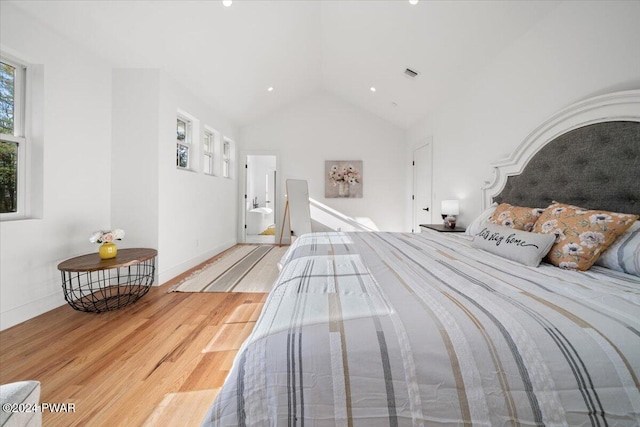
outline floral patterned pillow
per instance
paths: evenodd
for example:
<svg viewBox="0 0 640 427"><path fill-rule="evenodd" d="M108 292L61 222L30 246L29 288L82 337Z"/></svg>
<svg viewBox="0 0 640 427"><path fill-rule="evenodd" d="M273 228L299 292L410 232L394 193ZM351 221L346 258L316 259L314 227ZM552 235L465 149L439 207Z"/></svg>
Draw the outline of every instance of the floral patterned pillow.
<svg viewBox="0 0 640 427"><path fill-rule="evenodd" d="M548 234L552 233L556 235L556 241L545 259L552 264L567 269L584 271L589 269L598 258L602 252L610 246L618 236L625 232L639 216L635 215L593 210L586 210L578 207L560 203L554 203L545 210L534 225L533 232Z"/></svg>
<svg viewBox="0 0 640 427"><path fill-rule="evenodd" d="M536 221L545 209L514 206L506 203L501 203L496 209L488 221L488 222L509 227L518 230L531 231Z"/></svg>

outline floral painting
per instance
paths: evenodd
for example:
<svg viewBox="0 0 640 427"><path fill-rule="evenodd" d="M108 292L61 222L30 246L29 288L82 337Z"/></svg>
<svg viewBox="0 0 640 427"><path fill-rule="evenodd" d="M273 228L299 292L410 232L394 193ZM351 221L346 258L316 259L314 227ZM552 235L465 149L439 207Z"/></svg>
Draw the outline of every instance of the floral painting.
<svg viewBox="0 0 640 427"><path fill-rule="evenodd" d="M363 192L362 172L363 168L363 161L325 161L325 198L362 198Z"/></svg>

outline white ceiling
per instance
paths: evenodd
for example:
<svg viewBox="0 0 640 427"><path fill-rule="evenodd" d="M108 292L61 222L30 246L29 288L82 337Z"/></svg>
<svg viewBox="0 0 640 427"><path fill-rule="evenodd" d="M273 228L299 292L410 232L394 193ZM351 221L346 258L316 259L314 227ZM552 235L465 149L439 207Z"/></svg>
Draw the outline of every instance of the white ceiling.
<svg viewBox="0 0 640 427"><path fill-rule="evenodd" d="M241 126L308 95L323 90L338 96L403 128L407 128L425 116L477 73L507 46L523 34L558 5L558 1L421 1L415 6L404 0L303 1L235 0L229 9L219 0L199 1L54 1L17 1L19 7L58 33L89 49L118 67L151 67L163 69ZM414 81L406 78L403 73L407 66L421 73Z"/></svg>

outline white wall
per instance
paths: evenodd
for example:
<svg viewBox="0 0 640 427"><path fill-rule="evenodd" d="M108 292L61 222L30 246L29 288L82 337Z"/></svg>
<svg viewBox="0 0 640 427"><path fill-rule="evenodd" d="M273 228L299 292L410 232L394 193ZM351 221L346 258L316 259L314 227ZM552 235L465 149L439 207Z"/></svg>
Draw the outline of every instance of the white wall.
<svg viewBox="0 0 640 427"><path fill-rule="evenodd" d="M112 202L111 217L112 227L125 230L126 236L117 246L121 248L136 247L158 248L158 216L159 194L158 172L159 116L160 71L156 69L114 69L113 73L112 88L112 109L111 198Z"/></svg>
<svg viewBox="0 0 640 427"><path fill-rule="evenodd" d="M160 73L159 131L158 143L159 225L158 243L159 259L159 278L162 283L235 244L237 240L238 206L238 190L237 167L233 167L231 178L206 175L202 172L202 128L207 126L221 133L221 142L224 137L236 141L236 129L225 115L215 110L200 98L164 73ZM176 169L176 114L179 109L194 117L194 144L191 155L195 161L194 172ZM232 158L236 160L235 148L232 144Z"/></svg>
<svg viewBox="0 0 640 427"><path fill-rule="evenodd" d="M280 178L279 187L283 189L286 179L304 179L308 181L310 197L319 201L351 217L370 217L380 230L397 231L402 230L404 225L404 187L405 171L408 167L404 157L404 135L402 130L387 122L329 94L316 94L241 129L241 150L277 150L280 156ZM363 199L324 199L325 160L363 160ZM281 196L279 212L284 212ZM282 218L276 218L276 223L281 222Z"/></svg>
<svg viewBox="0 0 640 427"><path fill-rule="evenodd" d="M44 151L42 172L44 187L42 218L0 223L0 329L4 329L65 303L57 264L69 257L96 250L97 246L88 242L91 231L109 226L111 202L110 197L111 89L111 70L90 52L83 51L35 22L12 4L3 1L0 17L0 48L32 64L41 64L44 71L43 121L42 140Z"/></svg>
<svg viewBox="0 0 640 427"><path fill-rule="evenodd" d="M158 249L156 284L160 284L228 248L236 243L237 206L237 180L203 174L202 143L203 128L207 126L230 138L234 139L234 128L223 115L215 111L197 96L158 69L117 69L113 73L112 223L125 230L128 236L118 245L122 247L150 247ZM190 153L192 170L180 170L176 168L176 118L179 110L193 118L193 138Z"/></svg>
<svg viewBox="0 0 640 427"><path fill-rule="evenodd" d="M516 40L469 84L452 96L450 102L407 131L407 159L413 147L432 135L434 147L434 209L434 218L439 218L440 200L456 198L461 199L459 223L467 226L480 211L481 201L480 188L491 176L490 163L505 157L536 127L560 109L582 99L609 92L640 88L640 2L564 2L522 37Z"/></svg>

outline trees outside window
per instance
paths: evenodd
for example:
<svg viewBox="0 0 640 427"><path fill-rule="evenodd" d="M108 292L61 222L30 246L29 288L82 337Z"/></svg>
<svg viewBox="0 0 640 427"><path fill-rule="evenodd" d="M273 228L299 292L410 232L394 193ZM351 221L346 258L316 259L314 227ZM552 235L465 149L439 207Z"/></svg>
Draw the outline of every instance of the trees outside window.
<svg viewBox="0 0 640 427"><path fill-rule="evenodd" d="M0 134L14 135L15 103L15 99L16 67L13 66L2 61L0 64Z"/></svg>
<svg viewBox="0 0 640 427"><path fill-rule="evenodd" d="M189 153L192 139L192 129L191 122L187 119L179 116L177 119L177 141L176 164L178 168L185 169L189 169L190 163Z"/></svg>
<svg viewBox="0 0 640 427"><path fill-rule="evenodd" d="M25 196L21 191L24 172L26 166L25 157L26 141L24 137L24 94L25 66L1 58L0 63L0 214L6 214L17 213L20 209L20 204Z"/></svg>

